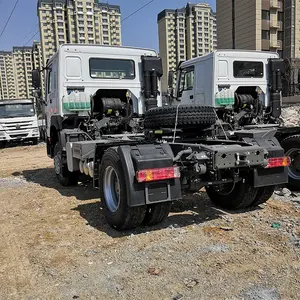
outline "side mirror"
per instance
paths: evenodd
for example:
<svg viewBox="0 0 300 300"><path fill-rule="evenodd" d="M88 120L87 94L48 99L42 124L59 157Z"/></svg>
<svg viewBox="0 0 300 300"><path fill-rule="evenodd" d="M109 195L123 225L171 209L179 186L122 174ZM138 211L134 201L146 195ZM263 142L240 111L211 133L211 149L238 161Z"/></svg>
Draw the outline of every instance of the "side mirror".
<svg viewBox="0 0 300 300"><path fill-rule="evenodd" d="M171 88L173 88L174 78L174 71L169 71L168 78L168 86L169 90Z"/></svg>
<svg viewBox="0 0 300 300"><path fill-rule="evenodd" d="M40 71L36 69L35 68L32 72L32 86L36 89L40 89L41 85L41 80Z"/></svg>

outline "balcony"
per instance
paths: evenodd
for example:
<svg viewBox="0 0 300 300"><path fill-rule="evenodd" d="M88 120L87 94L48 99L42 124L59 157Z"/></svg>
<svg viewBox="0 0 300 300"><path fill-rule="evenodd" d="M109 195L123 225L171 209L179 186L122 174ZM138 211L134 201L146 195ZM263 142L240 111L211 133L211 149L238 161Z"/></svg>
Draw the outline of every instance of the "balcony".
<svg viewBox="0 0 300 300"><path fill-rule="evenodd" d="M280 2L277 0L271 0L270 3L270 8L276 9L280 9L281 7Z"/></svg>
<svg viewBox="0 0 300 300"><path fill-rule="evenodd" d="M270 28L277 29L278 29L282 26L280 26L280 22L279 22L276 20L271 20L270 23Z"/></svg>
<svg viewBox="0 0 300 300"><path fill-rule="evenodd" d="M272 41L271 39L270 43L270 47L273 48L279 48L280 46L280 42L278 40L274 40Z"/></svg>

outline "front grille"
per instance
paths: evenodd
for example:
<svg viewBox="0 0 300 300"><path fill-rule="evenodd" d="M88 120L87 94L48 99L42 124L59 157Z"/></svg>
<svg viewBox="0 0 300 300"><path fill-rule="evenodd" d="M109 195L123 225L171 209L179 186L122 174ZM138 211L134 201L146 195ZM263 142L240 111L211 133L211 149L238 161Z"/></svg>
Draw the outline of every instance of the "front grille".
<svg viewBox="0 0 300 300"><path fill-rule="evenodd" d="M2 126L5 132L6 131L9 135L10 133L10 132L22 130L28 130L33 128L33 121L24 121L22 122L13 122L1 123Z"/></svg>
<svg viewBox="0 0 300 300"><path fill-rule="evenodd" d="M10 134L10 137L15 139L19 139L24 138L28 136L28 134L16 134L14 135Z"/></svg>

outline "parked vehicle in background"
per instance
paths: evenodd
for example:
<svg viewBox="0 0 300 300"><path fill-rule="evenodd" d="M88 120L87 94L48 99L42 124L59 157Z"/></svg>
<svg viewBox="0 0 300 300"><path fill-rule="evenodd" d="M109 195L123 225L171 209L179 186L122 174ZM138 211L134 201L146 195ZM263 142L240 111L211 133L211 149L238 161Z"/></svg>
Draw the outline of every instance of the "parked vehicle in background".
<svg viewBox="0 0 300 300"><path fill-rule="evenodd" d="M240 50L219 50L210 54L184 62L178 67L177 85L172 105L197 104L213 106L225 131L236 130L268 130L276 129L274 133L281 146L285 151L285 155L290 158L291 163L288 169L288 188L295 190L300 190L300 127L286 127L281 117L282 107L282 94L286 93L287 78L291 75L291 70L286 67L286 61L279 59L278 53ZM271 196L275 186L268 188L268 195ZM226 134L222 135L226 138Z"/></svg>
<svg viewBox="0 0 300 300"><path fill-rule="evenodd" d="M0 145L4 147L6 143L28 141L34 144L38 144L39 136L39 130L37 116L33 100L27 99L18 99L14 100L8 100L0 101Z"/></svg>

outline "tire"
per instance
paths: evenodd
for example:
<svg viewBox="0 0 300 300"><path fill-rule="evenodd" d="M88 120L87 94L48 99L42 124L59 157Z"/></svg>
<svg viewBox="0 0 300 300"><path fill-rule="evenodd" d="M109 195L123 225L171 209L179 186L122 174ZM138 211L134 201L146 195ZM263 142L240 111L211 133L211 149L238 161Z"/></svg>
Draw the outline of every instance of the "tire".
<svg viewBox="0 0 300 300"><path fill-rule="evenodd" d="M69 186L73 186L78 184L78 173L72 172L69 171L66 164L62 162L62 149L60 143L56 143L56 144L54 148L54 169L58 180L61 185L66 187Z"/></svg>
<svg viewBox="0 0 300 300"><path fill-rule="evenodd" d="M118 154L115 149L111 148L104 154L100 168L99 183L100 197L106 219L111 226L118 230L132 229L140 226L145 218L146 212L146 206L130 207L128 206L127 197L126 184L123 170L119 155Z"/></svg>
<svg viewBox="0 0 300 300"><path fill-rule="evenodd" d="M264 203L270 199L273 194L275 190L275 186L269 186L265 187L262 187L258 188L258 191L256 196L251 206L257 206Z"/></svg>
<svg viewBox="0 0 300 300"><path fill-rule="evenodd" d="M145 219L144 218L143 224L147 226L150 226L158 224L162 222L167 218L170 211L171 206L171 202L163 202L165 203L160 203L149 205L147 207Z"/></svg>
<svg viewBox="0 0 300 300"><path fill-rule="evenodd" d="M281 142L281 145L285 151L285 155L290 157L291 159L291 165L288 169L288 182L287 187L291 190L300 190L300 135L295 135L289 137L285 139Z"/></svg>
<svg viewBox="0 0 300 300"><path fill-rule="evenodd" d="M240 181L233 186L233 184L225 184L221 186L210 186L206 187L206 191L211 201L217 205L225 209L235 210L244 209L250 206L254 201L258 191L258 188L254 188L253 186L246 182Z"/></svg>
<svg viewBox="0 0 300 300"><path fill-rule="evenodd" d="M34 138L32 142L33 144L34 145L38 145L39 139L38 138Z"/></svg>
<svg viewBox="0 0 300 300"><path fill-rule="evenodd" d="M145 113L145 117L144 122L145 129L156 129L166 127L175 127L177 111L178 111L177 128L195 128L204 129L208 128L213 125L216 121L216 115L213 107L208 106L192 105L181 105L179 106L173 106L159 107L151 109Z"/></svg>
<svg viewBox="0 0 300 300"><path fill-rule="evenodd" d="M4 149L6 146L6 142L0 142L0 149Z"/></svg>

